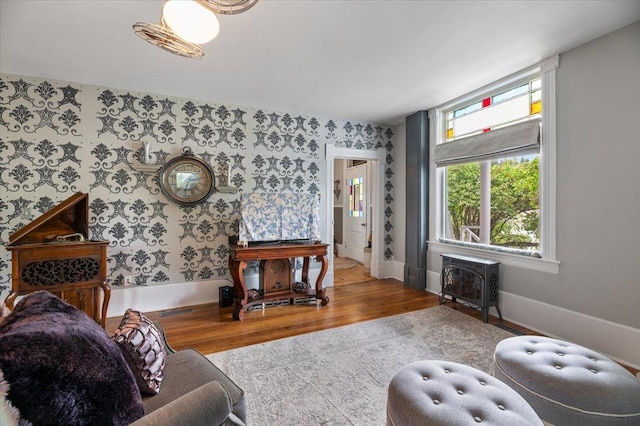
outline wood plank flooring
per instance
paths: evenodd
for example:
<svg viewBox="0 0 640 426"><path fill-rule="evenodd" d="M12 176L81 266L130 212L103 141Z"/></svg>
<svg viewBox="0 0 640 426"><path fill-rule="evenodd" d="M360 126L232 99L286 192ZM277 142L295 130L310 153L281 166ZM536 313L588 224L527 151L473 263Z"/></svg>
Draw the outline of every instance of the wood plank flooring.
<svg viewBox="0 0 640 426"><path fill-rule="evenodd" d="M364 265L359 263L354 266L355 267L344 269L334 269L334 284L347 284L363 282L374 280L374 278L364 271Z"/></svg>
<svg viewBox="0 0 640 426"><path fill-rule="evenodd" d="M343 283L327 288L327 294L330 298L330 303L324 307L318 305L289 305L268 307L263 310L256 310L246 313L243 321L232 320L233 307L220 308L218 304L209 304L178 308L166 311L146 312L146 316L153 320L159 319L164 327L168 342L176 349L194 348L205 354L228 350L244 346L384 317L432 307L439 305L438 296L427 292L417 291L404 286L402 282L392 279L379 280L375 279L366 282L350 283L345 279ZM481 321L482 316L480 311L450 301L446 305ZM538 334L532 331L509 322L491 316L489 322L494 324L499 322L527 334ZM107 332L111 332L118 327L121 317L107 318L106 325ZM638 371L628 368L634 374Z"/></svg>
<svg viewBox="0 0 640 426"><path fill-rule="evenodd" d="M318 305L291 305L268 307L263 310L256 310L246 313L243 321L232 320L232 307L221 308L218 304L210 304L178 308L166 311L145 313L151 320L159 319L163 325L169 342L175 349L194 348L205 354L296 335L394 315L439 305L438 297L430 293L416 291L405 286L397 280L389 279L357 283L337 284L333 287L327 288L327 294L330 298L330 303L324 307ZM480 312L455 304L449 305L476 318L481 318ZM119 324L120 318L107 318L107 331L114 330Z"/></svg>

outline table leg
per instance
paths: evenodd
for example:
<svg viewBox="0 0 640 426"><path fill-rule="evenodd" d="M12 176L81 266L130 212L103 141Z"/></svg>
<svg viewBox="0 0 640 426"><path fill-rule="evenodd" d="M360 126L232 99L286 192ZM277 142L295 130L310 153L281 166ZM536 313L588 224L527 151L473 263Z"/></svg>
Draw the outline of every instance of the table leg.
<svg viewBox="0 0 640 426"><path fill-rule="evenodd" d="M100 308L100 323L104 329L107 325L105 324L107 315L108 306L110 299L111 291L110 287L105 280L100 286L103 291L103 302ZM98 287L94 288L95 299L94 306L97 311L98 306L97 302L99 299L99 294Z"/></svg>
<svg viewBox="0 0 640 426"><path fill-rule="evenodd" d="M302 281L310 285L309 281L308 276L310 261L309 256L305 256L303 259L302 277Z"/></svg>
<svg viewBox="0 0 640 426"><path fill-rule="evenodd" d="M319 255L314 259L318 262L321 262L321 270L318 277L316 281L316 297L321 299L321 305L326 306L329 302L329 297L325 295L325 290L322 285L323 280L328 268L328 261L326 255Z"/></svg>
<svg viewBox="0 0 640 426"><path fill-rule="evenodd" d="M229 262L229 267L233 279L235 294L235 307L233 313L233 318L236 320L242 320L244 316L244 307L247 303L247 292L243 272L247 265L246 261L236 261L230 255Z"/></svg>

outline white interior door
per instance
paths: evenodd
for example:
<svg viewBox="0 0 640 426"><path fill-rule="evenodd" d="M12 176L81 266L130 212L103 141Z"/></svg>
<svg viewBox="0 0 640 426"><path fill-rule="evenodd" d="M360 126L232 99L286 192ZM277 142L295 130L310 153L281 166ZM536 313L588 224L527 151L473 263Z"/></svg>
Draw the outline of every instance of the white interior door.
<svg viewBox="0 0 640 426"><path fill-rule="evenodd" d="M345 235L346 257L353 259L360 262L364 261L364 249L367 244L367 216L368 212L366 196L367 196L366 184L367 168L366 164L362 164L357 166L347 168L346 174L347 192L346 202L348 203L347 208L345 224Z"/></svg>

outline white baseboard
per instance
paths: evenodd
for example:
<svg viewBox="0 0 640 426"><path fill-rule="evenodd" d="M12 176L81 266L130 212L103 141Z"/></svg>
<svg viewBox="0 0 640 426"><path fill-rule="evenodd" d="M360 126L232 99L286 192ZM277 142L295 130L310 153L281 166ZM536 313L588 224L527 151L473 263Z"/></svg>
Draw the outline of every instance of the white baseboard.
<svg viewBox="0 0 640 426"><path fill-rule="evenodd" d="M144 312L158 311L196 305L219 302L219 288L226 285L234 285L230 282L225 280L192 282L168 284L161 284L149 286L112 287L111 296L108 308L107 317L121 317L127 309L130 308Z"/></svg>
<svg viewBox="0 0 640 426"><path fill-rule="evenodd" d="M440 274L432 271L427 271L427 288L426 290L432 293L437 294L439 293L441 289L440 278Z"/></svg>
<svg viewBox="0 0 640 426"><path fill-rule="evenodd" d="M640 369L640 329L634 328L538 301L506 292L500 290L500 309L504 319L547 336L569 341L579 345L587 347L611 358L634 368ZM440 273L429 271L427 279L427 290L436 294L440 292ZM491 308L490 313L497 316L496 308Z"/></svg>
<svg viewBox="0 0 640 426"><path fill-rule="evenodd" d="M219 302L219 288L223 286L234 286L230 280L212 280L210 281L199 281L169 284L162 284L150 286L116 287L112 287L111 296L108 308L107 317L121 317L127 309L132 308L144 312L160 311L175 308ZM244 276L247 288L258 288L258 274ZM322 283L324 287L332 287L334 282L332 271L328 271ZM314 284L319 274L319 269L310 269L309 274L310 281ZM300 279L301 272L299 271L296 279Z"/></svg>
<svg viewBox="0 0 640 426"><path fill-rule="evenodd" d="M393 260L391 261L387 261L388 266L387 271L389 271L389 275L387 275L387 278L392 278L402 282L404 282L404 262L401 262Z"/></svg>

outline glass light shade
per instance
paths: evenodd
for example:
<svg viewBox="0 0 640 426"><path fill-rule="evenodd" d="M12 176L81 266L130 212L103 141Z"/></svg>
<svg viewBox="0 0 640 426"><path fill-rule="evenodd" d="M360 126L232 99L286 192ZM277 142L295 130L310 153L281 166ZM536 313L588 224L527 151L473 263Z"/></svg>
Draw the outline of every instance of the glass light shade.
<svg viewBox="0 0 640 426"><path fill-rule="evenodd" d="M164 22L176 35L189 42L198 44L207 43L217 36L219 29L218 19L212 11L204 7L197 2L192 0L168 0L163 4L162 18Z"/></svg>

